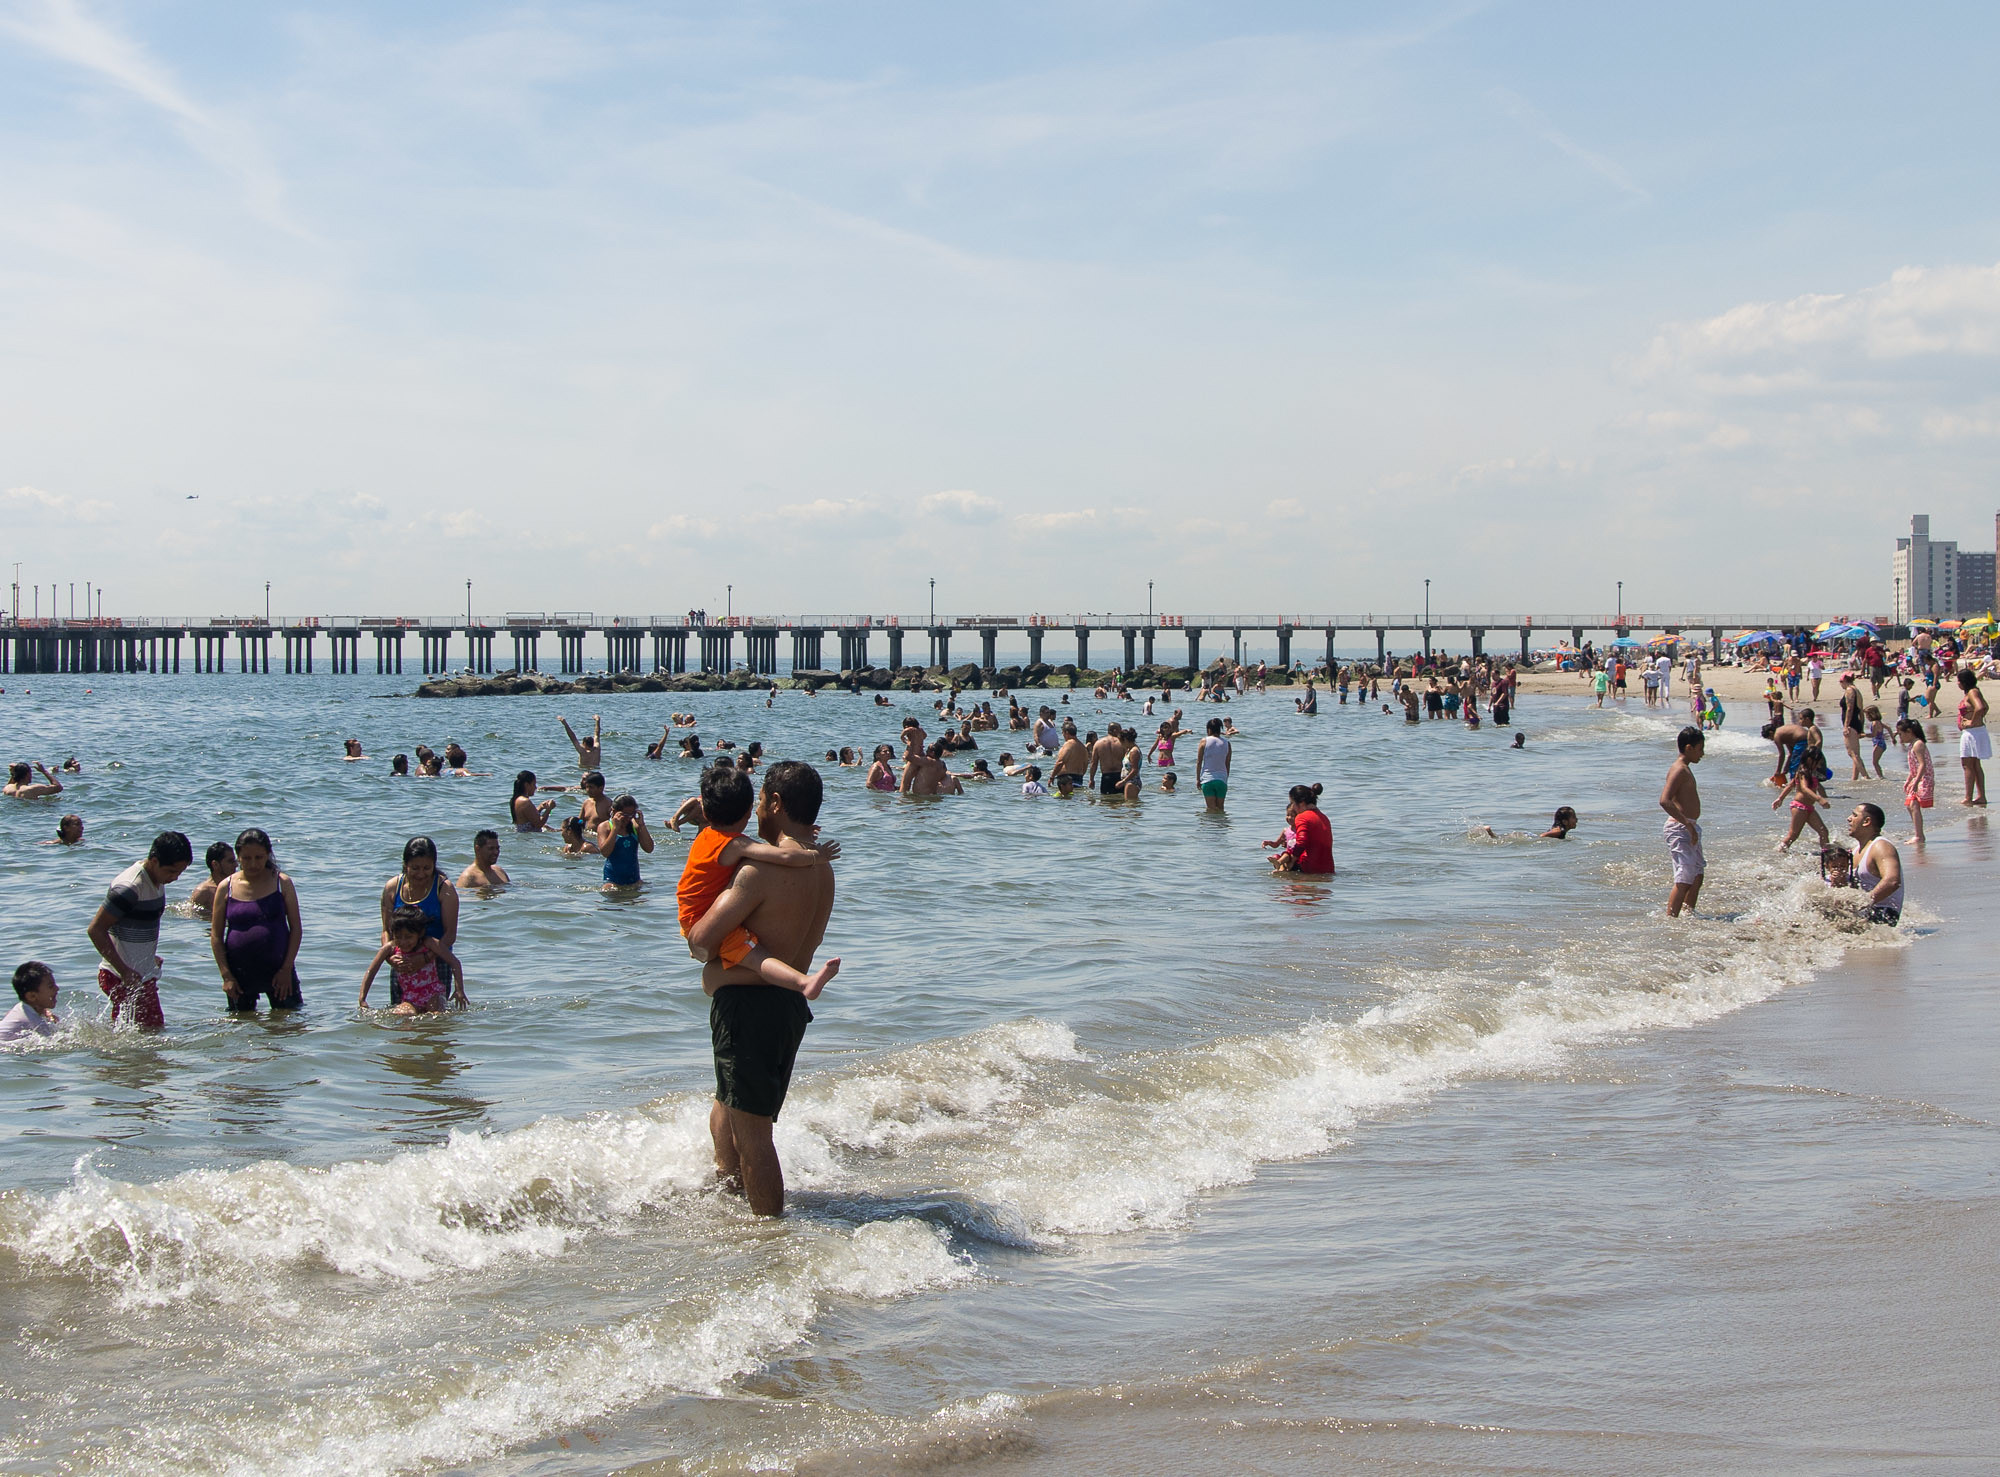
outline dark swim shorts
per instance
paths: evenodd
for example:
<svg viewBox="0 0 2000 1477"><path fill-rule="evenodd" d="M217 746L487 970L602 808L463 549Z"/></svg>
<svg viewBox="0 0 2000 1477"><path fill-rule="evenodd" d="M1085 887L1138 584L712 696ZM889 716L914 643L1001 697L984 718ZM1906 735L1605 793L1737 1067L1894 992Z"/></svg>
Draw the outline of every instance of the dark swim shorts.
<svg viewBox="0 0 2000 1477"><path fill-rule="evenodd" d="M711 1029L716 1075L716 1098L728 1108L775 1120L786 1096L797 1052L813 1015L801 993L774 985L723 985L711 1000Z"/></svg>
<svg viewBox="0 0 2000 1477"><path fill-rule="evenodd" d="M1100 794L1107 797L1122 795L1122 783L1117 772L1106 769L1100 772Z"/></svg>

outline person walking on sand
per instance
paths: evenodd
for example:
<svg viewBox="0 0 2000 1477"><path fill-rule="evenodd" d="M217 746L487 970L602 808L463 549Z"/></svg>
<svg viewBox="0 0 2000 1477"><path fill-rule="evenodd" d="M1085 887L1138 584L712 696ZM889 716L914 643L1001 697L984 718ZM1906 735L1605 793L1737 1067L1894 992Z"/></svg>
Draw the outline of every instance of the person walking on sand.
<svg viewBox="0 0 2000 1477"><path fill-rule="evenodd" d="M1957 672L1957 681L1964 695L1957 712L1957 722L1960 733L1960 754L1965 786L1964 805L1982 807L1987 804L1983 762L1992 756L1990 737L1986 724L1988 704L1979 687L1976 673L1968 667Z"/></svg>
<svg viewBox="0 0 2000 1477"><path fill-rule="evenodd" d="M1700 800L1692 766L1701 761L1706 746L1701 728L1685 725L1677 735L1677 757L1671 765L1658 803L1667 816L1663 829L1673 866L1673 882L1668 902L1668 917L1678 917L1684 910L1691 913L1697 901L1705 873L1705 859L1701 849Z"/></svg>
<svg viewBox="0 0 2000 1477"><path fill-rule="evenodd" d="M711 1031L717 1086L709 1121L717 1169L726 1186L743 1194L755 1214L780 1217L784 1210L784 1176L772 1135L812 1012L802 992L764 983L753 971L721 967L715 956L736 929L748 929L766 952L807 974L827 928L835 897L835 878L823 852L807 867L780 867L748 861L739 864L731 884L688 931L688 942L712 960L703 970L702 988L711 998ZM816 851L814 832L823 796L820 775L806 763L782 760L767 771L754 816L764 842L789 850Z"/></svg>

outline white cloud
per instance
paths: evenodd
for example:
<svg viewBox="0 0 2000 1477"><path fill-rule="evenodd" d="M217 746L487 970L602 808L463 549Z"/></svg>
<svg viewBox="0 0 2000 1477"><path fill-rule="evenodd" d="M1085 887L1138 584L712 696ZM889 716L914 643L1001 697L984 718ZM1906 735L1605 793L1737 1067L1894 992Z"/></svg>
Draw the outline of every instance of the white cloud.
<svg viewBox="0 0 2000 1477"><path fill-rule="evenodd" d="M111 510L110 505L96 500L72 501L66 494L54 493L28 485L17 485L0 494L0 503L61 520L86 523L100 522Z"/></svg>
<svg viewBox="0 0 2000 1477"><path fill-rule="evenodd" d="M718 531L717 525L710 520L683 514L675 514L649 525L646 536L655 540L685 539L692 540L706 540L714 538Z"/></svg>
<svg viewBox="0 0 2000 1477"><path fill-rule="evenodd" d="M1884 281L1853 293L1804 295L1783 301L1748 302L1696 323L1671 325L1657 335L1636 367L1642 379L1690 376L1709 391L1753 396L1807 389L1838 379L1879 373L1898 362L1938 356L1984 358L2000 355L2000 266L1902 267Z"/></svg>
<svg viewBox="0 0 2000 1477"><path fill-rule="evenodd" d="M1270 519L1291 521L1304 519L1307 515L1301 500L1290 498L1271 500L1265 507L1265 515Z"/></svg>
<svg viewBox="0 0 2000 1477"><path fill-rule="evenodd" d="M998 518L1002 510L1000 502L974 491L964 490L947 490L927 495L919 500L919 511L929 516L944 517L967 523L988 523Z"/></svg>
<svg viewBox="0 0 2000 1477"><path fill-rule="evenodd" d="M880 509L869 499L838 499L820 498L808 502L781 506L776 511L776 517L782 521L822 523L849 522L875 515Z"/></svg>

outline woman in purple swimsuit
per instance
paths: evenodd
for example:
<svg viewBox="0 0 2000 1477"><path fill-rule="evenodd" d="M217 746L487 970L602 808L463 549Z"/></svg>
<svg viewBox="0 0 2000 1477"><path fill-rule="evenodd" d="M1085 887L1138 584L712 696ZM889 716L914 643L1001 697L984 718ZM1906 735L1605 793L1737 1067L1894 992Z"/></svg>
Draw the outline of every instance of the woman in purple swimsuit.
<svg viewBox="0 0 2000 1477"><path fill-rule="evenodd" d="M273 1009L297 1009L304 1003L294 964L301 940L299 908L292 879L275 868L270 838L262 829L243 830L235 842L239 870L220 884L211 911L211 946L232 1013L254 1011L259 995L267 995Z"/></svg>

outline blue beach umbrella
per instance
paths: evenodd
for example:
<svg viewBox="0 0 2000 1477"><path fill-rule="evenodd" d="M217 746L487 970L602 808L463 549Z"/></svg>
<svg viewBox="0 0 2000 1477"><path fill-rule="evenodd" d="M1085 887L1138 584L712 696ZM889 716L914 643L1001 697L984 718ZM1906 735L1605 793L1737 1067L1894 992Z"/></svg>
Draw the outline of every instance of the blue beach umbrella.
<svg viewBox="0 0 2000 1477"><path fill-rule="evenodd" d="M1610 647L1636 648L1644 644L1629 636L1616 638L1604 644Z"/></svg>

